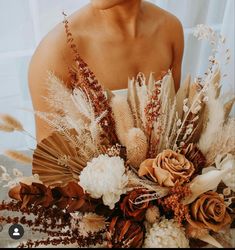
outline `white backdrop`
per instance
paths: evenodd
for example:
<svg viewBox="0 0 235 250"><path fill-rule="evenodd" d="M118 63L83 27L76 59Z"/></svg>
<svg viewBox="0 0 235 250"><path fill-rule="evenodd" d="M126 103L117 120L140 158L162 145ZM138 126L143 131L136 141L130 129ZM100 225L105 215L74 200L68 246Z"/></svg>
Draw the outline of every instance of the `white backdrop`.
<svg viewBox="0 0 235 250"><path fill-rule="evenodd" d="M43 36L59 22L63 21L62 10L69 14L81 7L89 2L88 0L0 0L0 37L0 113L9 113L17 117L21 120L28 131L34 134L34 120L32 114L19 109L26 108L32 109L30 97L27 84L27 71L29 62L35 48ZM210 52L209 47L206 43L199 43L192 35L193 28L198 24L202 23L211 25L215 29L227 37L229 46L233 50L232 55L232 62L227 69L228 77L226 83L226 87L234 83L234 0L152 0L154 3L176 15L181 21L183 25L185 33L185 47L182 77L184 78L187 72L191 72L193 77L203 73L207 67L207 59ZM29 147L34 147L32 141L26 137L18 134L5 134L0 132L0 152L8 148L15 149L23 149Z"/></svg>

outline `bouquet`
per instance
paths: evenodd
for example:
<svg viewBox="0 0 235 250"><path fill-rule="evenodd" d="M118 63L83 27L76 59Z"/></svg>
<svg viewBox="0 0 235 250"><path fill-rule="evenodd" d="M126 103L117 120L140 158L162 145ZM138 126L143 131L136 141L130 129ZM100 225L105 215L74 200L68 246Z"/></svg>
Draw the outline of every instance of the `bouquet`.
<svg viewBox="0 0 235 250"><path fill-rule="evenodd" d="M225 39L205 25L199 25L194 34L200 39L205 38L212 44L213 50L208 69L204 76L192 81L189 75L175 94L171 70L161 80L155 80L152 74L148 79L141 73L135 78L129 80L127 95L121 95L104 90L88 67L82 60L78 54L66 21L65 25L69 42L76 55L76 67L71 69L73 89L68 89L61 80L51 73L48 82L49 97L45 99L51 108L52 113L36 112L38 116L46 121L55 131L36 145L32 159L18 152L8 151L7 155L22 161L32 163L32 176L25 177L15 168L13 178L2 166L0 178L9 188L10 201L3 201L0 206L0 211L21 212L16 216L0 216L0 222L19 223L29 226L33 231L43 233L46 237L21 243L19 247L30 247L42 245L64 245L73 244L78 247L101 246L112 248L159 248L205 246L204 242L217 247L229 246L229 233L234 217L234 205L233 200L235 189L235 119L230 115L235 99L233 95L221 92L221 79L225 77L221 73L222 63L216 59L216 48L225 44ZM20 121L8 115L2 115L0 129L9 132L18 131L26 133ZM229 51L225 49L225 64L229 58Z"/></svg>

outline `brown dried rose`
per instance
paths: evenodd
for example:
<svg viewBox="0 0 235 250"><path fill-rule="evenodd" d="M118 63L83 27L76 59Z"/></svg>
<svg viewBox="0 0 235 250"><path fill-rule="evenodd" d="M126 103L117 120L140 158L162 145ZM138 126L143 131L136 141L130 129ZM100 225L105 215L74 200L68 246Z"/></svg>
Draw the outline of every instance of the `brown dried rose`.
<svg viewBox="0 0 235 250"><path fill-rule="evenodd" d="M150 175L153 180L157 182L162 186L169 187L173 187L176 183L181 184L189 181L195 170L194 166L190 161L186 159L184 155L168 149L157 155L156 159L148 159L143 162L140 166L138 174L141 176Z"/></svg>
<svg viewBox="0 0 235 250"><path fill-rule="evenodd" d="M111 222L109 228L107 235L108 245L109 248L139 248L142 246L144 237L143 227L142 227L136 222L116 217L114 217Z"/></svg>
<svg viewBox="0 0 235 250"><path fill-rule="evenodd" d="M148 201L138 204L136 204L137 200L141 195L145 195L149 192L144 189L137 189L128 193L123 200L120 205L120 207L121 209L124 214L124 216L132 218L137 221L140 221L144 219L145 213L148 207L150 202Z"/></svg>
<svg viewBox="0 0 235 250"><path fill-rule="evenodd" d="M188 218L187 219L188 223L193 227L199 229L206 229L211 230L215 232L217 232L224 228L225 226L230 224L231 222L231 218L227 211L226 210L226 206L224 202L223 198L220 197L218 193L214 192L207 192L199 197L194 203L189 206L190 213L190 217Z"/></svg>

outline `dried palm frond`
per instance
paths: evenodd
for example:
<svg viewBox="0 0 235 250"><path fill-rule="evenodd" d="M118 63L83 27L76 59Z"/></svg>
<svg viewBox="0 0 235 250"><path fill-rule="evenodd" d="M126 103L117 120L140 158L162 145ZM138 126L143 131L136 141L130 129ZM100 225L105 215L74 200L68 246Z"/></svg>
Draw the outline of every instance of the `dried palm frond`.
<svg viewBox="0 0 235 250"><path fill-rule="evenodd" d="M18 131L22 132L23 130L24 132L23 124L22 126L21 122L14 117L10 115L6 114L2 114L1 116L0 114L0 119L1 119L4 125L11 127L15 130Z"/></svg>
<svg viewBox="0 0 235 250"><path fill-rule="evenodd" d="M156 126L154 134L159 134L159 137L158 142L155 149L155 155L156 155L160 152L168 147L170 143L169 140L170 135L175 122L176 116L176 96L174 82L174 81L171 70L168 73L163 79L160 96L161 108L160 116L158 117L159 123L159 127Z"/></svg>
<svg viewBox="0 0 235 250"><path fill-rule="evenodd" d="M16 161L26 164L31 164L32 162L32 158L18 151L8 150L4 152L5 155L10 158Z"/></svg>
<svg viewBox="0 0 235 250"><path fill-rule="evenodd" d="M122 145L126 146L128 138L127 139L127 135L128 131L134 127L134 120L129 106L127 100L125 96L119 95L115 95L111 100L111 105L114 117L116 127L116 131L118 138L120 141Z"/></svg>
<svg viewBox="0 0 235 250"><path fill-rule="evenodd" d="M71 181L78 181L80 173L86 165L87 159L82 155L80 155L78 149L73 146L64 136L57 132L53 132L50 136L42 140L37 146L34 152L33 157L33 173L39 175L42 182L47 185L63 184L68 183Z"/></svg>
<svg viewBox="0 0 235 250"><path fill-rule="evenodd" d="M183 111L183 103L185 99L188 99L189 93L189 89L191 81L191 76L188 74L185 80L181 86L180 87L176 95L176 108L179 120L180 119L182 119Z"/></svg>
<svg viewBox="0 0 235 250"><path fill-rule="evenodd" d="M129 78L128 85L128 102L132 113L134 118L135 123L135 127L140 128L141 128L141 123L139 111L139 105L138 96L136 90L136 83L134 78L130 79Z"/></svg>

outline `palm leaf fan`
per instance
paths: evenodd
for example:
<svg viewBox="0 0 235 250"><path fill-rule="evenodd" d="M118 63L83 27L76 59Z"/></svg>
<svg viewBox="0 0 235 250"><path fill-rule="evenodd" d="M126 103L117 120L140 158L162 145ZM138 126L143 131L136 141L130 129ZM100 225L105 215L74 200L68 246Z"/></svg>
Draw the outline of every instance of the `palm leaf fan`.
<svg viewBox="0 0 235 250"><path fill-rule="evenodd" d="M32 161L33 169L33 174L38 174L41 180L44 184L53 186L55 185L64 185L72 181L79 181L79 175L82 170L86 165L87 160L83 156L79 155L78 150L71 145L68 140L58 132L53 132L50 136L44 139L39 143L38 143L33 155L33 163Z"/></svg>

